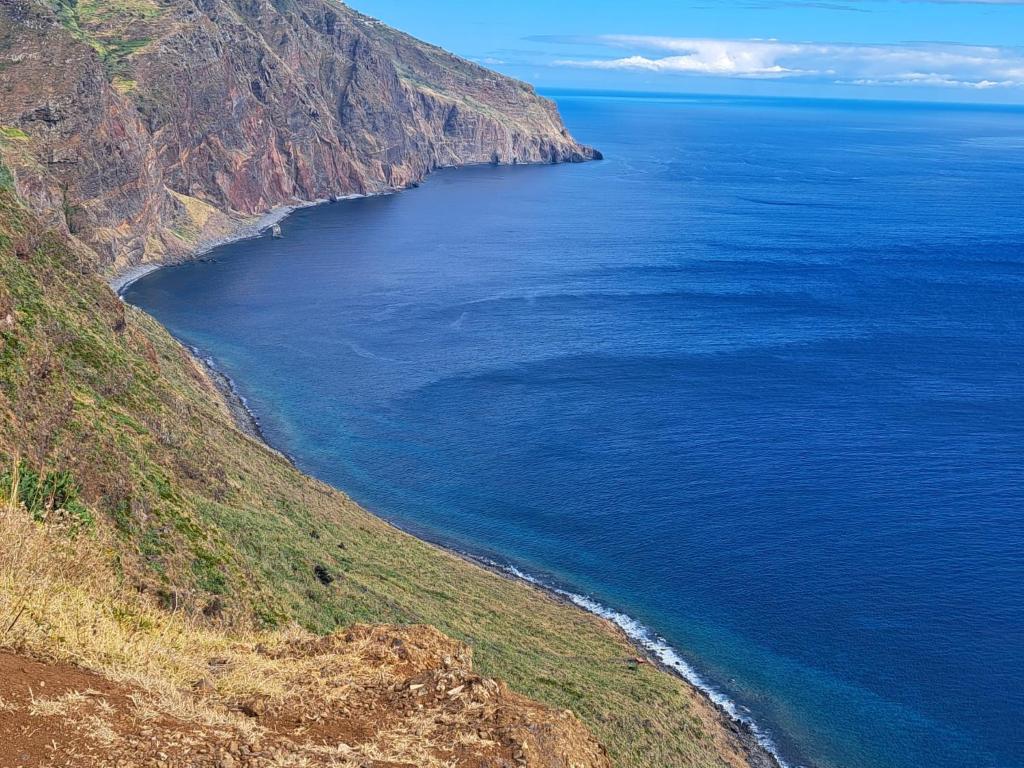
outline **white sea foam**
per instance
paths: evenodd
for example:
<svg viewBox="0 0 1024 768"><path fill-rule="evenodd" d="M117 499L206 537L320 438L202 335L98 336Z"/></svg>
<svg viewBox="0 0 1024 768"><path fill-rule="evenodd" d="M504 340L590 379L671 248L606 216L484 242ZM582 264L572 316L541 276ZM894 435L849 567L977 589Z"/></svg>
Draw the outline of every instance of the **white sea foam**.
<svg viewBox="0 0 1024 768"><path fill-rule="evenodd" d="M674 671L694 686L705 693L727 716L746 727L753 735L759 744L776 759L782 768L793 768L780 755L777 746L769 734L731 699L707 681L688 663L678 653L666 640L632 617L603 605L592 598L554 586L511 565L486 560L487 564L497 568L521 580L564 598L581 608L614 623L633 641L648 652L661 663Z"/></svg>

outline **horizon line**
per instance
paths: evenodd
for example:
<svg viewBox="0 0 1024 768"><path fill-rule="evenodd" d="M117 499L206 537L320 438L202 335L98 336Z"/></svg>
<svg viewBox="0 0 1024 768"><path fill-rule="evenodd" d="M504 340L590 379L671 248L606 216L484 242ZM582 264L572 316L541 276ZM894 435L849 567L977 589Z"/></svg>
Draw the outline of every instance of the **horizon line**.
<svg viewBox="0 0 1024 768"><path fill-rule="evenodd" d="M1024 102L956 101L937 99L894 98L843 96L813 96L770 94L744 94L740 93L648 90L621 88L602 88L563 86L545 86L529 83L539 93L559 91L611 96L628 96L710 98L737 98L770 101L784 101L843 102L889 104L900 104L920 106L940 106L973 108L984 107L1024 111Z"/></svg>

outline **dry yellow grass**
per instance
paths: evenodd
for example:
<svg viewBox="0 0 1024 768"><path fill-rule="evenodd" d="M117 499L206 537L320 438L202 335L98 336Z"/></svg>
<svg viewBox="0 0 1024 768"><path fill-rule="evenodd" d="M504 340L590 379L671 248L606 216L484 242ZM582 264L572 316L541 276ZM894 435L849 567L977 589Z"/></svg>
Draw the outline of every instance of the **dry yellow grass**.
<svg viewBox="0 0 1024 768"><path fill-rule="evenodd" d="M132 748L125 738L124 718L155 731L157 739L177 744L185 730L193 746L217 742L256 744L274 737L280 738L266 765L354 765L399 763L432 768L474 764L479 756L524 755L525 765L554 766L569 758L574 766L607 766L603 752L573 716L538 706L473 673L470 648L426 627L358 626L336 636L316 636L296 626L273 632L228 633L206 627L183 615L167 614L130 590L111 568L114 549L101 535L76 533L61 525L36 523L17 502L17 475L4 494L0 530L0 646L33 658L70 662L99 673L131 691L127 714L89 690L74 690L53 696L32 692L22 707L3 702L0 712L19 713L41 723L52 717L75 725L74 735L106 749L105 760ZM240 764L257 766L263 763L242 753Z"/></svg>
<svg viewBox="0 0 1024 768"><path fill-rule="evenodd" d="M39 623L21 641L50 637L79 642L98 620L110 639L76 647L79 659L116 660L118 675L140 675L140 661L151 657L178 686L196 673L196 664L177 658L178 648L200 642L196 633L211 632L214 646L230 645L226 631L252 644L259 629L287 627L294 621L313 633L328 633L360 623L427 624L473 647L480 671L549 706L575 711L608 748L616 766L705 768L746 765L745 748L722 722L721 715L686 683L651 666L627 663L638 652L614 626L526 585L515 583L405 534L358 507L343 494L301 474L283 458L240 432L200 365L151 318L122 304L94 275L88 252L46 230L0 189L0 456L22 456L36 476L64 472L96 522L87 542L94 558L117 561L116 583L77 584L78 592L121 595L97 617L75 605L77 598L59 595L65 617ZM324 567L335 579L326 585L315 574ZM68 557L87 564L89 552Z"/></svg>

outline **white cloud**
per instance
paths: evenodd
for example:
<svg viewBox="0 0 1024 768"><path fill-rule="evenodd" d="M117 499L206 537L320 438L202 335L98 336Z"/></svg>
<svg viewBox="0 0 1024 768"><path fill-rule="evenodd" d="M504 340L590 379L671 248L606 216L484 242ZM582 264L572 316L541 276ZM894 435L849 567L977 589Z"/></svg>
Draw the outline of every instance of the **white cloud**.
<svg viewBox="0 0 1024 768"><path fill-rule="evenodd" d="M740 78L814 78L859 85L922 85L971 88L1024 87L1024 51L1012 48L935 43L916 43L887 45L819 43L791 43L774 40L740 40L617 35L606 35L590 41L609 48L629 50L629 55L594 59L564 59L556 62L559 66L611 70L625 70Z"/></svg>

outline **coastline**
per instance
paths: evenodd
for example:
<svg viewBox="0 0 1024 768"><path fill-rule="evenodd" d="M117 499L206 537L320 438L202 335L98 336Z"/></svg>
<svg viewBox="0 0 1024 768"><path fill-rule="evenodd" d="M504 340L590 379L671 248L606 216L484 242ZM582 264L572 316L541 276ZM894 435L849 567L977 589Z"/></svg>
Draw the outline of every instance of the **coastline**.
<svg viewBox="0 0 1024 768"><path fill-rule="evenodd" d="M135 282L158 269L178 263L185 263L196 260L218 247L242 240L259 237L267 230L284 219L297 209L316 205L326 201L300 201L292 205L280 206L250 221L240 222L234 230L223 236L200 241L188 255L176 261L147 263L131 266L116 272L105 281L118 296L122 296L125 290Z"/></svg>
<svg viewBox="0 0 1024 768"><path fill-rule="evenodd" d="M626 639L640 658L684 682L714 710L724 731L735 739L746 759L749 768L792 768L781 756L772 738L751 718L740 713L736 703L707 682L662 638L632 617L603 605L590 597L569 591L526 573L510 564L503 564L458 549L446 543L410 532L384 516L367 510L390 525L472 564L504 578L530 586L561 602L600 618ZM297 210L327 203L395 193L400 190L391 189L366 195L353 195L313 201L298 201L293 204L276 208L242 225L228 235L203 241L186 257L173 261L132 266L113 275L105 281L123 302L124 293L134 282L162 268L196 260L218 247L239 241L263 236L265 232ZM238 429L265 448L297 468L295 459L272 444L262 429L259 420L232 379L218 367L215 360L179 339L206 374L222 399Z"/></svg>
<svg viewBox="0 0 1024 768"><path fill-rule="evenodd" d="M276 449L268 440L256 415L250 408L246 399L239 391L234 381L218 367L213 359L203 355L200 350L179 340L202 366L204 371L222 398L238 429L249 437L259 442L265 447L295 466L295 462L292 457Z"/></svg>
<svg viewBox="0 0 1024 768"><path fill-rule="evenodd" d="M441 540L425 537L404 528L394 521L374 512L370 512L405 533L425 541L463 560L504 578L528 585L563 603L601 618L622 634L640 657L667 673L683 680L716 711L724 728L736 738L747 758L750 768L792 768L781 756L773 740L752 718L742 715L733 701L710 684L664 639L630 616L603 605L592 598L548 583L509 564L504 564L457 548ZM227 405L239 429L300 470L294 458L273 445L261 428L258 418L239 391L233 379L218 368L212 359L204 356L194 347L187 348L202 364Z"/></svg>
<svg viewBox="0 0 1024 768"><path fill-rule="evenodd" d="M331 199L321 199L310 201L297 200L288 205L279 206L262 215L241 222L230 232L221 236L201 240L185 257L165 262L151 262L130 266L113 273L104 280L120 298L132 284L149 274L162 268L197 260L216 248L243 240L261 237L266 231L282 221L297 210L325 204L380 195L393 194L396 190L389 190L373 193L338 196Z"/></svg>
<svg viewBox="0 0 1024 768"><path fill-rule="evenodd" d="M601 618L616 628L637 651L639 656L666 673L683 680L707 702L719 716L722 726L734 736L741 746L751 768L793 768L780 754L772 738L751 718L740 713L736 703L709 683L663 638L659 636L650 628L628 615L606 606L588 596L570 591L546 582L511 565L491 561L432 542L464 559L504 577L530 585L562 602Z"/></svg>
<svg viewBox="0 0 1024 768"><path fill-rule="evenodd" d="M772 738L751 718L742 714L734 702L708 682L665 640L648 627L628 615L606 606L588 596L570 591L525 572L511 564L503 563L459 549L442 540L412 532L382 514L367 511L405 533L503 578L531 586L560 602L603 619L633 647L637 655L664 672L682 680L709 704L718 715L723 728L735 737L746 757L750 768L793 768L780 754ZM195 358L200 362L220 393L240 430L300 470L295 458L273 445L261 428L259 420L233 380L218 367L213 359L205 356L196 348L186 345Z"/></svg>

